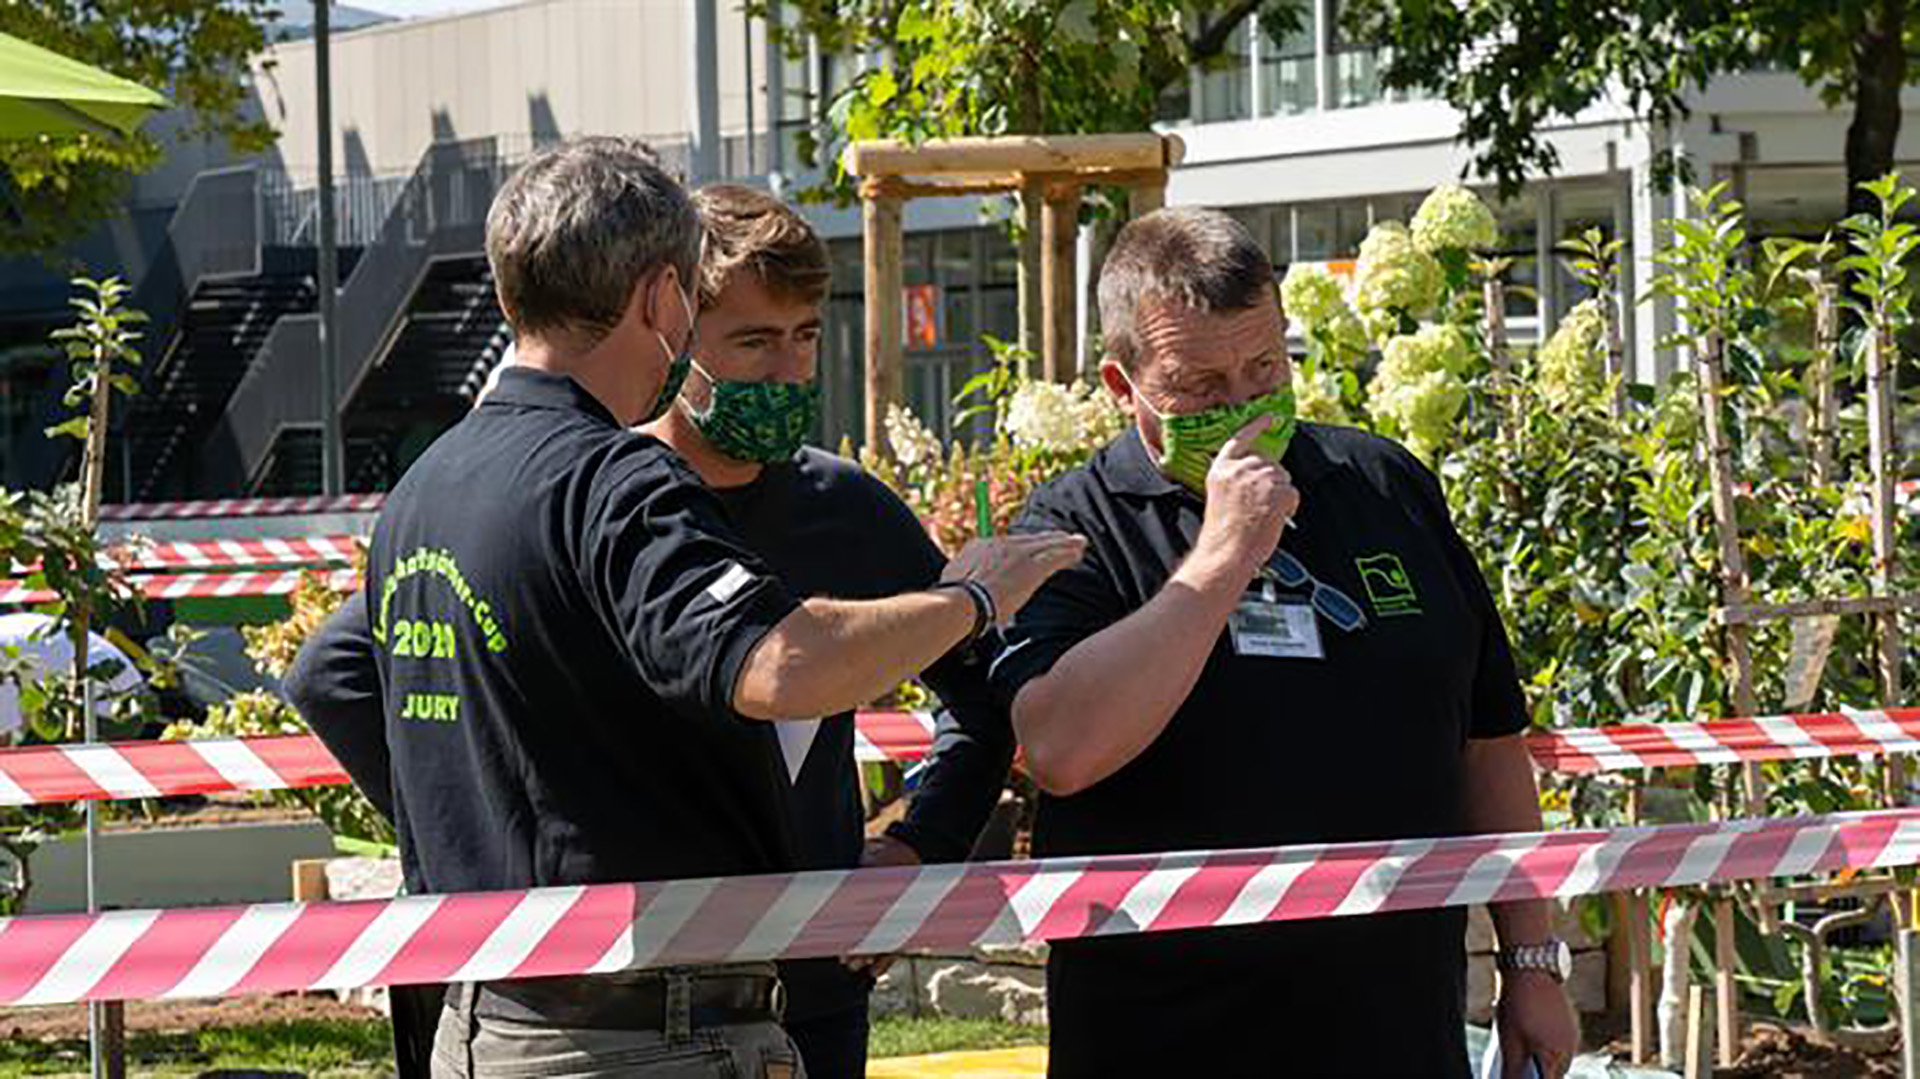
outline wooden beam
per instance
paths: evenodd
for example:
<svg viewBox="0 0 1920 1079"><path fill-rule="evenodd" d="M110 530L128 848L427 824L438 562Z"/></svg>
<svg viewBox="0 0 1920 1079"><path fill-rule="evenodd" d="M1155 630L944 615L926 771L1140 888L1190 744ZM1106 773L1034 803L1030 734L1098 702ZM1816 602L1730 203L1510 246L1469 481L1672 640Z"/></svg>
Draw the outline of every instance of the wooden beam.
<svg viewBox="0 0 1920 1079"><path fill-rule="evenodd" d="M860 177L899 176L993 176L1011 173L1070 173L1085 169L1163 169L1179 163L1185 147L1176 137L1147 133L1126 133L1070 136L1017 136L935 139L915 144L901 140L871 140L852 143L842 159L847 172Z"/></svg>
<svg viewBox="0 0 1920 1079"><path fill-rule="evenodd" d="M900 400L904 327L902 205L900 199L887 193L863 199L866 328L865 367L865 443L868 450L886 459L892 456L886 436L885 419L888 408Z"/></svg>
<svg viewBox="0 0 1920 1079"><path fill-rule="evenodd" d="M1737 959L1735 944L1735 919L1732 899L1726 893L1715 897L1712 910L1715 933L1715 959L1713 999L1716 1005L1714 1013L1720 1064L1730 1068L1735 1062L1741 1046L1741 1023L1739 1003L1739 987L1736 979ZM1669 956L1668 961L1688 962L1685 954L1677 957ZM1703 1014L1694 1020L1704 1026L1706 1018Z"/></svg>
<svg viewBox="0 0 1920 1079"><path fill-rule="evenodd" d="M1017 289L1019 344L1039 362L1043 362L1044 340L1044 285L1043 223L1044 182L1037 178L1028 176L1021 187L1019 205L1021 218L1016 281ZM1038 373L1030 370L1023 373L1030 376Z"/></svg>
<svg viewBox="0 0 1920 1079"><path fill-rule="evenodd" d="M1166 174L1162 171L1157 182L1145 182L1133 187L1129 193L1129 216L1135 219L1164 207L1166 199Z"/></svg>
<svg viewBox="0 0 1920 1079"><path fill-rule="evenodd" d="M1725 625L1736 625L1822 615L1839 615L1884 614L1900 610L1920 608L1920 594L1895 595L1813 600L1774 604L1760 603L1732 604L1716 609L1715 614ZM1882 703L1889 705L1898 703L1891 698Z"/></svg>
<svg viewBox="0 0 1920 1079"><path fill-rule="evenodd" d="M1045 378L1055 382L1070 382L1077 376L1077 238L1081 192L1077 186L1059 185L1046 190L1042 213L1041 257L1042 307L1042 368Z"/></svg>

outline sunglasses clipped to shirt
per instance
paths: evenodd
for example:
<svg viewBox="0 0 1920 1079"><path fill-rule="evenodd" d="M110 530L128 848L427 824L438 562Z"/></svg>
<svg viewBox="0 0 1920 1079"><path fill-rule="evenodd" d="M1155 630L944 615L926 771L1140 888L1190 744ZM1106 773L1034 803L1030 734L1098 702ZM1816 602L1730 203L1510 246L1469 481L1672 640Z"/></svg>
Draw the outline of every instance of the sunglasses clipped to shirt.
<svg viewBox="0 0 1920 1079"><path fill-rule="evenodd" d="M1354 632L1366 627L1367 621L1364 612L1352 598L1337 588L1318 579L1296 558L1287 551L1277 548L1260 571L1261 576L1290 589L1309 588L1309 601L1316 613L1344 632Z"/></svg>

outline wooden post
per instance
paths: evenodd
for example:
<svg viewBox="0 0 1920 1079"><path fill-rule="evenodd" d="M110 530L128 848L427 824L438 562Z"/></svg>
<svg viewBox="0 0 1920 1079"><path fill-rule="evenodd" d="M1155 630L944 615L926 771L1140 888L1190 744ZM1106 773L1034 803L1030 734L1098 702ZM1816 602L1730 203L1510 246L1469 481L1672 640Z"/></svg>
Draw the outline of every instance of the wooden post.
<svg viewBox="0 0 1920 1079"><path fill-rule="evenodd" d="M1711 994L1703 985L1695 984L1690 986L1687 1003L1687 1035L1683 1073L1686 1079L1711 1079L1713 1073L1712 1050L1713 1042L1708 1021L1712 1008ZM1726 1048L1722 1045L1721 1054L1725 1056Z"/></svg>
<svg viewBox="0 0 1920 1079"><path fill-rule="evenodd" d="M294 902L321 902L329 899L330 891L326 871L327 859L297 859L290 864L291 896Z"/></svg>
<svg viewBox="0 0 1920 1079"><path fill-rule="evenodd" d="M1920 1079L1920 931L1905 929L1897 934L1895 973L1896 1004L1900 1031L1902 1074L1907 1079Z"/></svg>
<svg viewBox="0 0 1920 1079"><path fill-rule="evenodd" d="M1044 349L1042 330L1045 318L1043 301L1044 261L1044 234L1043 207L1045 196L1042 182L1028 175L1020 188L1019 203L1022 224L1017 272L1017 294L1019 306L1019 339L1021 346L1038 358Z"/></svg>
<svg viewBox="0 0 1920 1079"><path fill-rule="evenodd" d="M1722 599L1727 606L1747 602L1749 595L1749 579L1740 540L1736 509L1731 447L1722 413L1724 341L1718 334L1710 334L1703 343L1699 356L1702 414L1704 418L1712 501L1722 565ZM1752 716L1757 713L1749 626L1744 623L1725 624L1726 645L1733 684L1733 703L1737 716ZM1739 1003L1737 993L1723 992L1717 1011L1721 1045L1739 1045ZM1764 793L1757 765L1743 766L1746 808L1750 816L1764 807ZM1717 951L1714 972L1717 987L1728 985L1731 977L1725 953Z"/></svg>
<svg viewBox="0 0 1920 1079"><path fill-rule="evenodd" d="M1897 561L1896 438L1894 419L1897 373L1892 362L1897 350L1890 333L1877 328L1869 335L1867 364L1869 437L1873 483L1872 501L1874 556L1873 586L1877 595L1890 595ZM1878 671L1883 708L1902 704L1901 642L1897 608L1877 617ZM1905 768L1903 759L1895 756L1887 758L1886 773L1890 805L1905 803Z"/></svg>
<svg viewBox="0 0 1920 1079"><path fill-rule="evenodd" d="M1647 890L1635 890L1629 894L1627 905L1627 925L1630 968L1630 1037L1632 1057L1635 1063L1653 1063L1658 1055L1658 1027L1656 1013L1658 994L1652 967L1651 913Z"/></svg>
<svg viewBox="0 0 1920 1079"><path fill-rule="evenodd" d="M1617 420L1626 414L1626 377L1624 344L1619 307L1615 300L1613 291L1601 289L1598 297L1606 333L1606 350L1604 374L1609 386L1609 407L1611 416ZM1610 278L1618 282L1617 270Z"/></svg>
<svg viewBox="0 0 1920 1079"><path fill-rule="evenodd" d="M1076 184L1051 185L1047 191L1042 216L1042 369L1045 379L1056 382L1070 382L1077 376L1077 235L1081 192Z"/></svg>
<svg viewBox="0 0 1920 1079"><path fill-rule="evenodd" d="M868 450L885 459L893 455L886 437L885 418L888 407L901 400L903 333L903 250L901 200L883 185L873 184L863 188L864 257L867 269L865 284L866 331L865 436Z"/></svg>
<svg viewBox="0 0 1920 1079"><path fill-rule="evenodd" d="M1816 298L1814 356L1809 368L1809 380L1812 384L1809 421L1810 457L1813 481L1817 486L1833 483L1833 430L1837 409L1835 381L1838 369L1840 314L1837 287L1823 281L1815 284ZM1898 703L1889 699L1886 704Z"/></svg>
<svg viewBox="0 0 1920 1079"><path fill-rule="evenodd" d="M1166 174L1163 169L1159 174L1157 181L1153 181L1137 184L1129 189L1129 215L1133 218L1140 217L1164 207L1166 198Z"/></svg>
<svg viewBox="0 0 1920 1079"><path fill-rule="evenodd" d="M1735 1063L1740 1044L1739 990L1736 978L1737 964L1735 911L1730 895L1723 894L1714 899L1713 918L1715 934L1715 962L1713 995L1717 1006L1714 1013L1718 1032L1719 1064L1730 1067ZM1697 1020L1704 1025L1706 1018L1704 1011Z"/></svg>

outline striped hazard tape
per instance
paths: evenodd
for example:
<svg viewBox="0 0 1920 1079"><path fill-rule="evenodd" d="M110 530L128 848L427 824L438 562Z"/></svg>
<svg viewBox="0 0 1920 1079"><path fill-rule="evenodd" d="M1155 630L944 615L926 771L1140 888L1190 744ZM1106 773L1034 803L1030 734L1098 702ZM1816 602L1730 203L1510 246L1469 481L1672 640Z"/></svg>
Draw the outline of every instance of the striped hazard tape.
<svg viewBox="0 0 1920 1079"><path fill-rule="evenodd" d="M149 600L161 600L278 595L290 594L297 589L306 570L281 570L220 573L147 574L131 576L130 581ZM0 606L18 606L49 602L57 598L53 591L33 586L22 580L0 581ZM325 570L323 579L327 586L339 591L347 591L356 587L357 577L352 569Z"/></svg>
<svg viewBox="0 0 1920 1079"><path fill-rule="evenodd" d="M132 742L0 749L0 806L206 793L224 790L268 790L346 783L348 778L318 739L308 735L179 742ZM1920 708L1879 711L1794 715L1685 724L1646 724L1530 733L1526 743L1537 765L1546 771L1571 774L1823 757L1859 757L1920 752ZM927 756L936 720L930 712L867 711L856 714L855 760L911 763ZM237 769L231 784L221 779L229 765Z"/></svg>
<svg viewBox="0 0 1920 1079"><path fill-rule="evenodd" d="M262 791L346 784L350 778L320 740L310 734L182 741L135 741L0 749L0 807L98 800L117 800L237 791ZM856 718L855 756L859 761L917 761L930 747L934 718L928 713L862 712Z"/></svg>
<svg viewBox="0 0 1920 1079"><path fill-rule="evenodd" d="M414 897L375 901L147 910L0 920L0 1005L167 998L595 973L660 966L896 952L1165 931L1422 909L1910 865L1920 862L1920 809L1897 809L1786 820L1751 820L1600 831L1518 834L1243 850L870 869Z"/></svg>
<svg viewBox="0 0 1920 1079"><path fill-rule="evenodd" d="M121 547L110 556L121 567L131 570L226 569L267 566L312 567L347 565L353 561L357 542L354 536L340 535L302 538L211 539L151 543Z"/></svg>
<svg viewBox="0 0 1920 1079"><path fill-rule="evenodd" d="M1654 768L1829 757L1859 757L1920 752L1920 708L1804 714L1721 720L1702 723L1639 724L1594 728L1570 728L1533 736L1531 749L1537 763L1546 770L1574 774Z"/></svg>
<svg viewBox="0 0 1920 1079"><path fill-rule="evenodd" d="M100 507L99 519L107 521L199 519L297 515L302 514L375 512L379 509L384 496L379 493L358 495L232 499L174 502L107 504Z"/></svg>

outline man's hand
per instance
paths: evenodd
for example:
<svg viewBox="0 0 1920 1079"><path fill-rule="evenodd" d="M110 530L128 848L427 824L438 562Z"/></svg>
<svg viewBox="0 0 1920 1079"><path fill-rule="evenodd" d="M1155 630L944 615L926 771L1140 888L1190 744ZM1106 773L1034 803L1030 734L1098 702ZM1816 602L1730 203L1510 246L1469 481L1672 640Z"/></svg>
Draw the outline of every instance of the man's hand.
<svg viewBox="0 0 1920 1079"><path fill-rule="evenodd" d="M1241 429L1218 452L1209 470L1203 526L1196 548L1204 548L1252 571L1273 553L1285 524L1299 508L1300 496L1287 471L1277 462L1267 458L1253 449L1253 441L1271 425L1273 417L1261 416Z"/></svg>
<svg viewBox="0 0 1920 1079"><path fill-rule="evenodd" d="M1501 973L1501 994L1497 1006L1497 1028L1501 1039L1502 1079L1525 1079L1527 1062L1538 1061L1542 1079L1563 1079L1578 1048L1579 1036L1577 1020L1562 986L1545 973L1534 971L1506 971Z"/></svg>
<svg viewBox="0 0 1920 1079"><path fill-rule="evenodd" d="M1002 620L1009 618L1024 605L1051 575L1076 563L1085 551L1086 541L1083 537L1055 531L1010 536L1005 538L971 541L949 562L941 578L948 581L970 578L985 586L994 599Z"/></svg>
<svg viewBox="0 0 1920 1079"><path fill-rule="evenodd" d="M866 839L860 864L864 868L886 866L916 866L921 863L918 854L905 843L891 836L881 835ZM842 962L849 970L866 973L876 982L890 967L897 957L893 955L843 957Z"/></svg>

